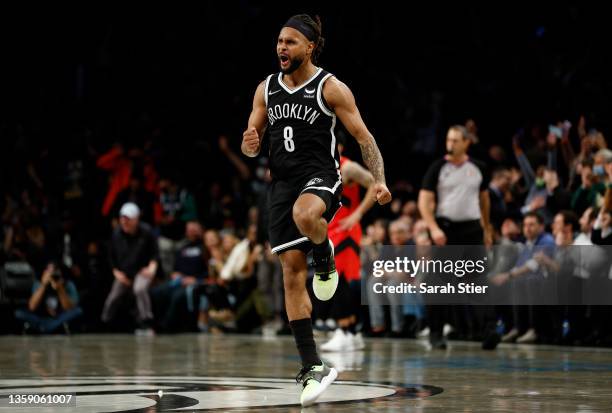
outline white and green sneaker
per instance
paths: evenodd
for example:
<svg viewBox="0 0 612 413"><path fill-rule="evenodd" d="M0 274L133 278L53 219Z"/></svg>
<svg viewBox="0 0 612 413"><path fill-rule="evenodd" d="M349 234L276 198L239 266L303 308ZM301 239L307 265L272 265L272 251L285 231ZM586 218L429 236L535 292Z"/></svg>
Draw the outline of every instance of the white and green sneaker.
<svg viewBox="0 0 612 413"><path fill-rule="evenodd" d="M330 239L329 243L331 251L329 256L317 261L313 260L313 264L315 268L313 279L313 292L318 299L322 301L327 301L332 298L337 288L339 279L335 264L334 253L334 246Z"/></svg>
<svg viewBox="0 0 612 413"><path fill-rule="evenodd" d="M334 368L330 368L323 363L320 365L302 368L302 369L296 378L297 383L302 383L303 387L300 399L301 405L305 407L312 405L337 377L338 373Z"/></svg>

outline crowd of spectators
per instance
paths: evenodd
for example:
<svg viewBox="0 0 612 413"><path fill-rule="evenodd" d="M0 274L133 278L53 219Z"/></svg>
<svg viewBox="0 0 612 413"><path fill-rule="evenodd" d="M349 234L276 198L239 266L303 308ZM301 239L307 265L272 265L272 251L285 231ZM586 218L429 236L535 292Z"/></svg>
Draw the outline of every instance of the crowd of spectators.
<svg viewBox="0 0 612 413"><path fill-rule="evenodd" d="M3 293L3 301L10 304L12 322L5 326L5 332L130 331L145 334L185 331L220 332L259 332L266 323L274 323L283 333L284 315L282 277L277 258L270 252L265 233L266 218L265 197L269 177L265 157L252 161L237 154L226 135L219 137L213 150L224 177L203 165L203 172L214 176L205 183L192 176L185 180L179 163L175 169L164 169L164 159L150 141L140 146L117 144L100 153L90 146L59 161L49 156L48 148L27 148L28 159L16 159L13 178L4 181L2 201L2 270L5 276L32 274L31 295L19 305L9 300L10 290ZM563 249L572 245L590 246L610 244L612 230L611 211L612 154L602 133L588 128L582 116L573 127L569 121L517 133L511 140L512 157L502 143L484 147L473 119L466 122L471 142L470 154L485 161L491 172L488 185L491 202L491 221L498 253L490 277L492 285L502 285L525 274L535 276L547 270L558 272ZM611 332L604 321L611 310L602 306L518 306L498 308L500 328L504 341L609 344ZM379 256L383 245L432 245L430 234L418 211L416 200L420 181L390 180L394 199L388 208L375 208L364 217L364 233L361 252L364 269ZM361 331L374 336L412 337L427 334L427 312L419 301L385 307L373 301L361 307L357 298L355 305ZM459 313L444 331L460 338L477 338L468 313ZM316 328L327 329L326 315L315 307ZM371 276L364 270L361 281L368 285ZM599 276L584 269L581 278Z"/></svg>

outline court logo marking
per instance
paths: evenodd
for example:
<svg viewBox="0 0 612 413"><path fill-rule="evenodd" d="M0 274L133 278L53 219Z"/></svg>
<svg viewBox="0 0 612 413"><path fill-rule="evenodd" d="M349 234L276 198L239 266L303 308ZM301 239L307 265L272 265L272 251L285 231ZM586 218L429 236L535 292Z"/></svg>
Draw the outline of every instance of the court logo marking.
<svg viewBox="0 0 612 413"><path fill-rule="evenodd" d="M76 407L69 408L71 412L160 412L203 411L237 409L257 409L298 405L301 388L294 380L288 379L237 377L191 377L169 376L125 376L121 377L86 377L31 379L8 379L0 380L0 398L7 399L9 394L40 393L76 393ZM362 382L352 381L336 381L324 394L320 399L320 403L365 403L382 400L392 397L402 397L419 399L442 393L442 389L436 386ZM19 407L19 412L40 411L35 408ZM13 410L9 408L0 408L0 412Z"/></svg>

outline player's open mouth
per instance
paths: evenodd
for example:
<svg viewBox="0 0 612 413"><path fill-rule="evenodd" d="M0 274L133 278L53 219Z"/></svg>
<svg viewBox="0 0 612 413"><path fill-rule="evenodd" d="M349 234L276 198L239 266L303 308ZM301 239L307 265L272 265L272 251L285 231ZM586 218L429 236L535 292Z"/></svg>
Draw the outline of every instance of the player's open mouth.
<svg viewBox="0 0 612 413"><path fill-rule="evenodd" d="M288 64L289 62L289 57L285 55L280 55L279 58L280 61L283 66Z"/></svg>

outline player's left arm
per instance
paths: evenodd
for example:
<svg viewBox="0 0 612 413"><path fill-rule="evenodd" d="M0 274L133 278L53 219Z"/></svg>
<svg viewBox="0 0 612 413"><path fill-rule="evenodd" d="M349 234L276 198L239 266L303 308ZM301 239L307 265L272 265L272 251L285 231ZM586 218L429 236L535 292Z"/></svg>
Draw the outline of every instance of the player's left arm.
<svg viewBox="0 0 612 413"><path fill-rule="evenodd" d="M374 188L376 199L381 205L385 204L391 201L391 194L386 185L384 170L384 163L379 149L374 138L366 126L357 108L354 96L350 89L343 83L334 77L330 77L323 86L323 95L327 103L337 116L346 128L349 133L356 139L360 146L364 162L374 177Z"/></svg>

